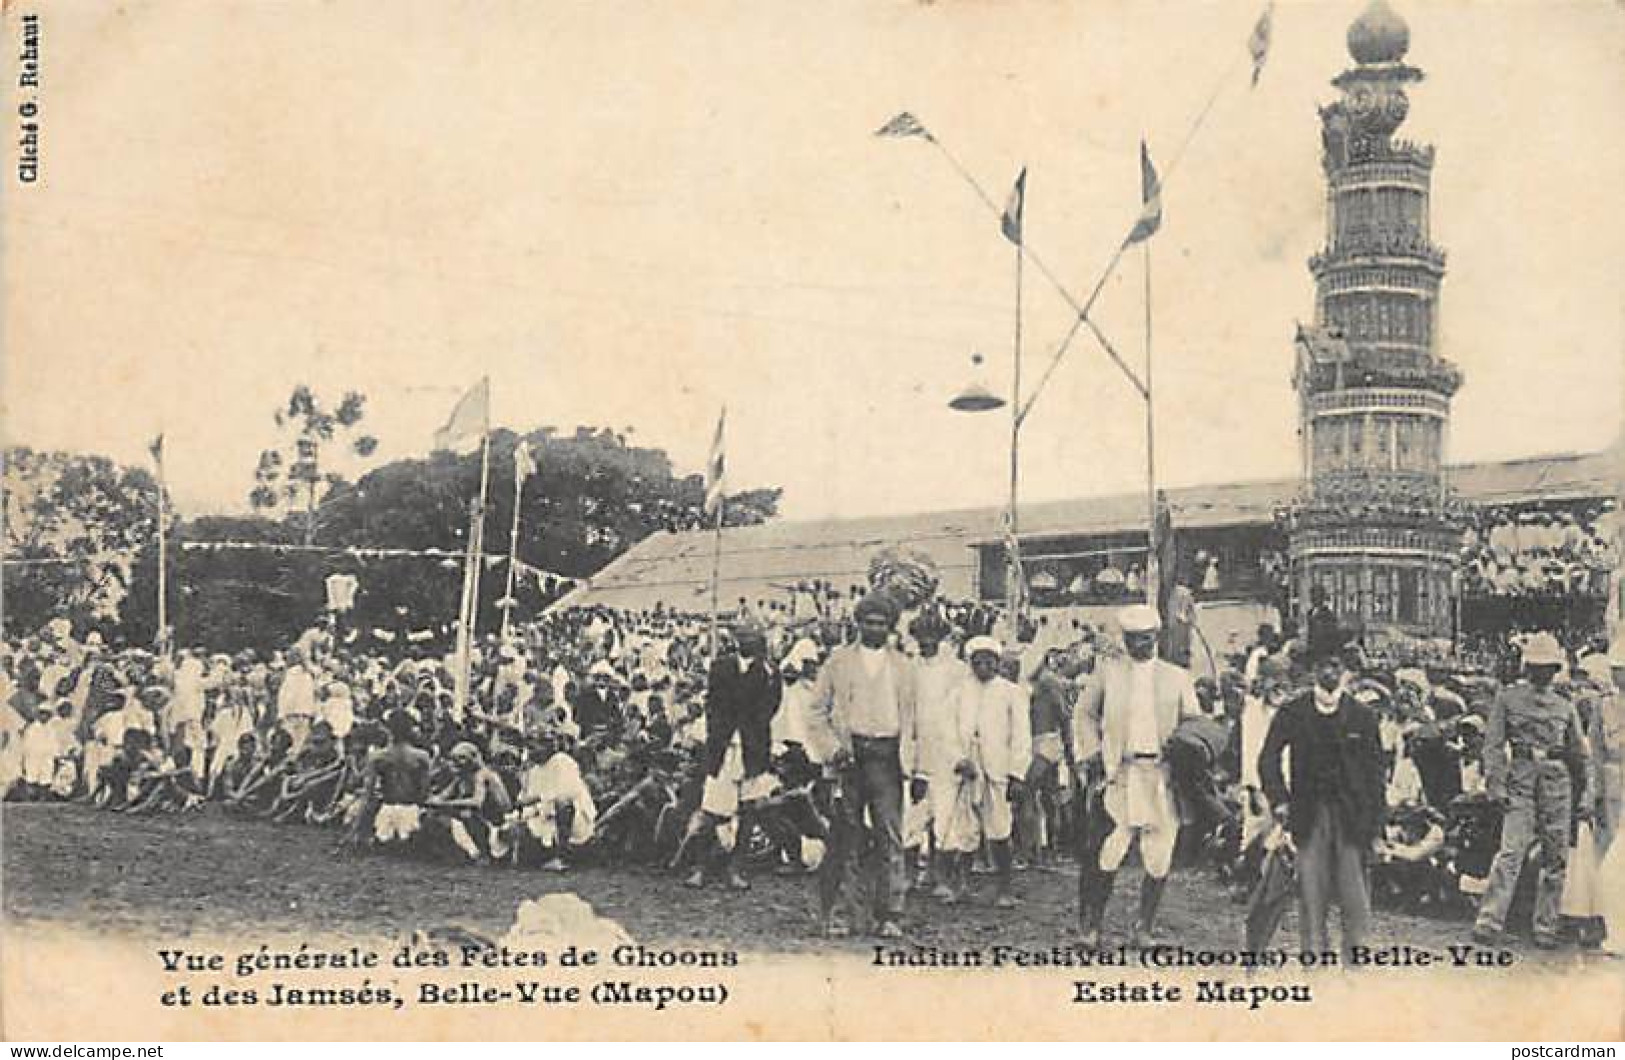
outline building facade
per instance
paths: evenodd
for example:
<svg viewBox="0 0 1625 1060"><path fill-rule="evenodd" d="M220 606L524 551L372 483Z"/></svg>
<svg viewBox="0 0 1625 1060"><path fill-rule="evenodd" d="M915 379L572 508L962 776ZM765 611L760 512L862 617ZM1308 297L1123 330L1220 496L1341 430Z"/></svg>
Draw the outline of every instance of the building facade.
<svg viewBox="0 0 1625 1060"><path fill-rule="evenodd" d="M1308 262L1317 289L1314 325L1300 329L1294 383L1299 396L1304 491L1286 514L1294 592L1300 613L1322 591L1346 629L1372 647L1400 638L1440 638L1451 636L1460 529L1444 472L1451 401L1462 382L1461 372L1438 353L1440 293L1446 256L1432 241L1429 220L1434 149L1394 137L1408 112L1407 86L1422 80L1422 72L1404 62L1409 44L1408 26L1383 0L1376 0L1348 29L1347 47L1355 65L1333 80L1342 97L1320 110L1327 195L1327 242Z"/></svg>

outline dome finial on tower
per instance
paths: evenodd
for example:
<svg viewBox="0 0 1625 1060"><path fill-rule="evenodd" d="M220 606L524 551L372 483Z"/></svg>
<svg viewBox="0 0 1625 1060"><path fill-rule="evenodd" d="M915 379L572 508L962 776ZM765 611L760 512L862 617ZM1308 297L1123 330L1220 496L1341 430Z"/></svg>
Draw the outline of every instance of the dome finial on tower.
<svg viewBox="0 0 1625 1060"><path fill-rule="evenodd" d="M1409 46L1409 29L1404 20L1383 0L1373 0L1366 9L1350 26L1347 32L1347 45L1350 55L1362 65L1398 62L1404 58Z"/></svg>

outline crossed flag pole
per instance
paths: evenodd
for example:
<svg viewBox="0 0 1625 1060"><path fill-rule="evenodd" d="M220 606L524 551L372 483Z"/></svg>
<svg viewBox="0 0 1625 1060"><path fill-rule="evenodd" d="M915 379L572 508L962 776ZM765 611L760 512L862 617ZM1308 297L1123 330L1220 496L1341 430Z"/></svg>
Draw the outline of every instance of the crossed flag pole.
<svg viewBox="0 0 1625 1060"><path fill-rule="evenodd" d="M1225 87L1244 59L1240 55L1221 75L1160 178L1151 163L1149 153L1142 140L1142 208L1126 238L1115 247L1086 299L1078 299L1024 237L1011 240L1075 313L1071 325L1055 349L1037 385L1016 412L1017 420L1024 420L1082 327L1087 327L1099 345L1143 399L1150 402L1150 389L1146 380L1129 365L1091 316L1095 303L1129 247L1147 239L1161 224L1161 193ZM875 135L884 138L917 138L933 145L990 212L1004 220L1006 213L946 145L913 114L905 110L876 130ZM1252 64L1251 85L1256 86L1262 73L1271 38L1273 1L1259 17L1247 42L1247 55Z"/></svg>
<svg viewBox="0 0 1625 1060"><path fill-rule="evenodd" d="M1002 209L946 145L909 111L901 112L874 133L881 138L920 138L936 147L939 154L1000 221L1002 234L1017 247L1017 321L1015 356L1015 393L1012 400L1011 493L1006 525L1008 558L1013 584L1009 601L1012 616L1017 615L1023 594L1017 520L1016 489L1019 466L1017 447L1020 428L1082 327L1087 326L1099 345L1144 401L1146 434L1147 550L1146 601L1154 606L1160 602L1162 577L1159 568L1158 516L1152 386L1150 237L1159 229L1162 218L1162 191L1242 60L1239 54L1218 80L1160 178L1143 138L1140 145L1142 188L1141 209L1126 237L1116 246L1086 299L1079 301L1024 238L1022 219L1027 171L1024 166L1013 187L1008 205ZM1072 309L1074 317L1030 395L1021 395L1020 267L1028 259ZM1145 362L1143 374L1135 372L1091 316L1095 303L1129 247L1138 244L1143 247L1145 266ZM1258 84L1269 49L1273 3L1258 18L1246 45L1252 65L1251 85Z"/></svg>

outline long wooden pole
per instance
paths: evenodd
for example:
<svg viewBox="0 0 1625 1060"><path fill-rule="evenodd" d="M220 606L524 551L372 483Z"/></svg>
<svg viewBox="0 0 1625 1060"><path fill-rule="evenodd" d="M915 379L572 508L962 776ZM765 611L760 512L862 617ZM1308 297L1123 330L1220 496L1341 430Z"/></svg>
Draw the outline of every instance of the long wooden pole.
<svg viewBox="0 0 1625 1060"><path fill-rule="evenodd" d="M1160 569L1158 530L1158 512L1156 482L1152 339L1152 299L1150 238L1142 241L1144 274L1145 324L1145 358L1144 381L1146 448L1146 489L1148 528L1148 549L1145 584L1146 602L1154 608L1159 604L1162 573Z"/></svg>
<svg viewBox="0 0 1625 1060"><path fill-rule="evenodd" d="M474 539L476 532L475 502L471 502L469 516L467 544L465 550L456 627L455 668L454 675L454 708L460 716L467 698L467 672L465 665L470 649L470 633L468 619L470 605L471 579L473 575L473 566L470 559L474 546Z"/></svg>
<svg viewBox="0 0 1625 1060"><path fill-rule="evenodd" d="M477 631L478 601L478 583L483 562L483 535L488 487L489 455L489 427L482 433L480 489L473 511L469 547L465 562L465 612L460 622L458 670L456 677L455 706L458 719L463 716L470 698L472 649Z"/></svg>
<svg viewBox="0 0 1625 1060"><path fill-rule="evenodd" d="M1021 606L1025 587L1019 540L1018 506L1019 502L1019 436L1023 418L1021 374L1022 364L1022 300L1024 249L1019 241L1015 247L1015 300L1009 468L1008 520L1009 524L1007 605L1011 626L1012 643L1019 638Z"/></svg>
<svg viewBox="0 0 1625 1060"><path fill-rule="evenodd" d="M170 645L167 604L167 491L164 458L160 447L155 462L158 475L157 506L158 561L157 580L157 628L158 644L161 654L168 658Z"/></svg>
<svg viewBox="0 0 1625 1060"><path fill-rule="evenodd" d="M714 661L720 654L718 641L719 625L719 594L722 535L725 501L719 494L714 523L714 545L711 577L709 639L709 657Z"/></svg>
<svg viewBox="0 0 1625 1060"><path fill-rule="evenodd" d="M1028 400L1029 407L1035 403L1082 326L1087 324L1106 354L1143 397L1149 386L1149 380L1141 380L1111 345L1104 341L1104 335L1089 316L1105 285L1116 270L1129 244L1126 240L1115 247L1107 264L1098 277L1088 297L1080 302L1060 280L1055 273L1024 241L1023 252L1032 258L1035 266L1074 312L1074 317L1067 332L1055 349L1049 363ZM1159 186L1164 190L1198 132L1203 126L1227 83L1247 59L1249 53L1242 51L1220 77L1161 175ZM990 212L997 216L1002 215L1002 209L956 157L936 136L928 133L924 138L936 148L939 154L972 190Z"/></svg>
<svg viewBox="0 0 1625 1060"><path fill-rule="evenodd" d="M514 604L513 594L516 580L517 552L520 524L520 507L524 478L520 475L516 460L513 511L510 533L510 547L502 612L501 639L506 642L509 635L511 624L511 614Z"/></svg>

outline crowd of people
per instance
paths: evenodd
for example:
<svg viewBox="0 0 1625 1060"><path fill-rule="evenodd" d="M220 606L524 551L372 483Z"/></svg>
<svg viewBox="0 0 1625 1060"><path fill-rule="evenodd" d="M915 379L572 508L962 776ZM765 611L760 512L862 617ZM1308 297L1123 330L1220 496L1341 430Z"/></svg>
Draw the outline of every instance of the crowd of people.
<svg viewBox="0 0 1625 1060"><path fill-rule="evenodd" d="M128 814L215 812L330 829L358 847L498 866L566 871L583 864L662 866L688 886L744 888L760 873L814 874L823 931L901 937L906 903L948 907L973 899L984 875L997 909L1018 905L1023 867L1063 860L1078 862L1080 930L1087 944L1099 942L1114 873L1135 847L1145 872L1131 936L1151 939L1162 893L1176 867L1218 872L1240 900L1251 900L1284 847L1294 852L1306 943L1325 946L1325 908L1341 905L1346 936L1360 937L1371 903L1476 919L1480 938L1504 933L1525 858L1536 858L1535 941L1601 943L1607 927L1563 901L1565 869L1576 850L1599 864L1617 844L1625 763L1625 644L1562 646L1542 632L1521 642L1524 675L1510 684L1481 674L1371 664L1356 646L1286 635L1268 625L1211 680L1158 657L1163 618L1146 605L1125 606L1111 629L1002 624L994 607L933 601L903 614L890 594L806 588L811 601L739 605L713 658L709 615L580 607L559 611L475 646L465 680L454 656L361 654L319 627L272 654L115 649L57 619L35 635L6 642L0 664L0 794L10 801L67 800Z"/></svg>
<svg viewBox="0 0 1625 1060"><path fill-rule="evenodd" d="M1610 501L1600 507L1580 510L1488 507L1476 511L1463 536L1462 565L1464 591L1469 594L1513 597L1586 595L1603 592L1619 559L1614 546L1616 514Z"/></svg>

